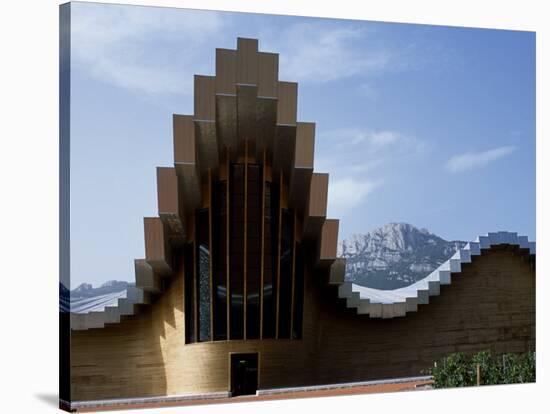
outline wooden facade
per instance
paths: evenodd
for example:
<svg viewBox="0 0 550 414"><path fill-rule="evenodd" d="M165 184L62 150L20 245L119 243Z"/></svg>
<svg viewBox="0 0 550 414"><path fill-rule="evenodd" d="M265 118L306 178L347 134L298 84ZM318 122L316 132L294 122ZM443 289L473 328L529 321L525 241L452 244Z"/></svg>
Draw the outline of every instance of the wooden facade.
<svg viewBox="0 0 550 414"><path fill-rule="evenodd" d="M226 391L230 388L230 353L259 353L259 388L300 386L417 375L439 358L453 351L471 352L488 349L498 352L533 351L535 343L535 273L533 256L521 248L488 249L464 268L452 286L441 286L441 294L406 317L380 321L358 315L338 299L337 286L342 283L346 263L336 255L339 220L326 218L329 177L313 171L315 124L297 122L297 83L278 81L278 54L259 52L257 39L238 39L237 50L216 49L216 76L195 76L195 112L192 116L174 115L174 167L157 169L159 217L144 218L145 258L136 260L136 287L148 293L148 305L135 304L136 314L121 314L116 324L108 321L80 330L75 324L71 333L71 401L158 396Z"/></svg>

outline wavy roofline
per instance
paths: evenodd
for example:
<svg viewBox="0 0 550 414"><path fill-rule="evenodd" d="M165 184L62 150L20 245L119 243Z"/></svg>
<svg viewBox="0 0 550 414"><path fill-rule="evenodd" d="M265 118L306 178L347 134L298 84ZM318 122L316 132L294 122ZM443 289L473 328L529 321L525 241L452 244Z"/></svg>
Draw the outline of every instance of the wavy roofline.
<svg viewBox="0 0 550 414"><path fill-rule="evenodd" d="M495 246L502 245L514 245L522 249L529 250L530 255L536 255L536 243L529 241L527 236L521 236L514 232L502 231L498 232L492 232L479 236L454 253L451 257L431 273L422 279L409 286L393 290L384 290L365 287L351 282L343 282L338 289L338 296L346 301L347 308L356 308L359 315L368 315L372 318L391 318L404 316L409 312L416 312L419 304L429 304L429 296L436 296L440 294L440 285L451 285L451 274L460 273L462 269L461 264L470 263L472 256L479 256L482 250L488 250Z"/></svg>

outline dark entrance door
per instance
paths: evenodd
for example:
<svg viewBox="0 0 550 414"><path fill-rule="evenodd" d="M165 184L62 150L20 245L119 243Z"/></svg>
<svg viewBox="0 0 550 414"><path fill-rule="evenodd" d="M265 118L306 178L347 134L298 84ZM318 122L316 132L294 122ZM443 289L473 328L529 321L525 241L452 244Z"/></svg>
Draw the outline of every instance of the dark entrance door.
<svg viewBox="0 0 550 414"><path fill-rule="evenodd" d="M257 390L258 382L258 353L247 353L245 354L231 354L231 396L248 395L255 395Z"/></svg>

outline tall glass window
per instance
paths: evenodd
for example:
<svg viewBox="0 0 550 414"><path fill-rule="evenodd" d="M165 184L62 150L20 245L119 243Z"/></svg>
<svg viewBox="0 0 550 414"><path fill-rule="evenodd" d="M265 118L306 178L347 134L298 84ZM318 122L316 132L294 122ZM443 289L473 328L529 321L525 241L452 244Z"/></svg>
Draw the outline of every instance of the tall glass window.
<svg viewBox="0 0 550 414"><path fill-rule="evenodd" d="M223 340L227 339L227 201L227 181L213 182L212 191L212 223L213 227L212 236L212 249L214 293L213 313L214 319L214 340Z"/></svg>
<svg viewBox="0 0 550 414"><path fill-rule="evenodd" d="M208 341L211 339L210 324L210 262L209 236L209 214L208 209L202 209L197 212L197 223L196 227L197 239L197 259L198 291L197 295L199 316L198 320L199 324L199 341Z"/></svg>
<svg viewBox="0 0 550 414"><path fill-rule="evenodd" d="M290 338L290 327L292 299L293 259L294 231L294 215L292 210L283 209L281 215L281 246L279 288L279 325L278 338Z"/></svg>
<svg viewBox="0 0 550 414"><path fill-rule="evenodd" d="M256 164L231 164L228 179L211 182L210 207L196 210L194 240L183 247L184 273L186 343L208 341L245 339L259 339L262 331L262 339L293 339L302 337L302 318L304 303L304 247L294 240L295 215L293 210L281 208L281 190L278 184L263 179L263 166Z"/></svg>

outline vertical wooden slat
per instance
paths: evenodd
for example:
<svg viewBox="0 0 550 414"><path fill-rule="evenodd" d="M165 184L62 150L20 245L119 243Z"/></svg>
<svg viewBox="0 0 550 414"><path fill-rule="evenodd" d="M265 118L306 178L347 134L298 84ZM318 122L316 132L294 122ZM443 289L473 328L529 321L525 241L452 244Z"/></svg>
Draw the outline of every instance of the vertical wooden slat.
<svg viewBox="0 0 550 414"><path fill-rule="evenodd" d="M295 209L293 212L294 216L293 223L293 230L292 253L292 265L291 288L291 300L290 323L290 339L293 339L293 333L294 311L294 306L295 302L294 298L295 290L295 274L296 252L296 240L297 228L296 224L297 220L297 214Z"/></svg>
<svg viewBox="0 0 550 414"><path fill-rule="evenodd" d="M279 326L280 292L280 277L281 245L281 233L282 211L283 187L283 175L281 171L279 174L279 194L278 217L278 236L277 259L277 285L276 300L276 313L275 318L276 322L275 337L277 340L279 337Z"/></svg>
<svg viewBox="0 0 550 414"><path fill-rule="evenodd" d="M227 323L226 330L227 328L227 339L230 340L230 313L231 309L230 282L230 167L229 150L226 146L227 167L226 196L226 259L226 305L227 313L226 317Z"/></svg>
<svg viewBox="0 0 550 414"><path fill-rule="evenodd" d="M265 148L263 152L262 173L262 185L261 198L262 196L261 205L261 236L260 259L261 263L260 276L260 299L259 303L260 309L260 339L263 339L263 317L264 285L264 241L265 219L265 193L266 171L266 151Z"/></svg>
<svg viewBox="0 0 550 414"><path fill-rule="evenodd" d="M212 228L212 206L213 208L212 199L212 176L211 169L208 169L208 179L209 205L208 209L209 215L208 220L209 218L209 274L210 296L210 341L214 341L214 294L213 271L213 251Z"/></svg>
<svg viewBox="0 0 550 414"><path fill-rule="evenodd" d="M244 322L243 331L243 337L245 341L247 337L247 327L246 323L247 319L247 201L248 179L248 140L245 140L245 144L244 165L244 247L243 260L244 264L243 275L244 280L243 283L243 324Z"/></svg>

